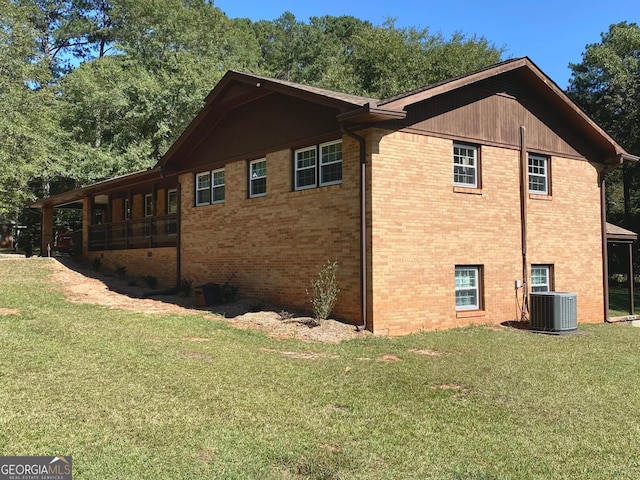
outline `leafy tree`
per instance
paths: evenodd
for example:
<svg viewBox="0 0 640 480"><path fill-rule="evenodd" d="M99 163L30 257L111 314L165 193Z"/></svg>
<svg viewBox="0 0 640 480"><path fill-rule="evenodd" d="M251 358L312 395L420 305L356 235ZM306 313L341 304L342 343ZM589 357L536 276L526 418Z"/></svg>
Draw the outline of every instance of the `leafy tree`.
<svg viewBox="0 0 640 480"><path fill-rule="evenodd" d="M630 153L640 156L640 27L634 23L621 22L610 26L608 31L601 35L601 42L587 45L580 64L569 64L572 72L568 90L568 94ZM640 224L632 218L638 217L640 210L640 171L636 165L625 165L623 169L616 171L608 177L608 207L613 219L624 220L628 226L637 228Z"/></svg>

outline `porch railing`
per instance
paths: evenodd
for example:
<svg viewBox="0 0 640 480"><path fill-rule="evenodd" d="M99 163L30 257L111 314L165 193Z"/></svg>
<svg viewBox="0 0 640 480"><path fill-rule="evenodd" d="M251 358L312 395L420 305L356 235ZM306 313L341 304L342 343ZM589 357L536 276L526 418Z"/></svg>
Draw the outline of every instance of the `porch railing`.
<svg viewBox="0 0 640 480"><path fill-rule="evenodd" d="M88 247L90 251L164 247L177 246L177 214L169 214L167 215L159 216L89 226L89 234Z"/></svg>

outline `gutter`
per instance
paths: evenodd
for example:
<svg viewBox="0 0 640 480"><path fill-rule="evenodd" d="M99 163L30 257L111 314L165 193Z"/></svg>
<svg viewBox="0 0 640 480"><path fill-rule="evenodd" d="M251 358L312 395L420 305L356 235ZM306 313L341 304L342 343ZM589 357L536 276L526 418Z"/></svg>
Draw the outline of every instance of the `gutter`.
<svg viewBox="0 0 640 480"><path fill-rule="evenodd" d="M367 248L366 225L367 220L366 215L366 142L363 137L346 128L341 120L340 125L341 131L359 142L360 164L360 279L361 301L361 324L356 326L357 331L365 330L367 326L367 277L368 273L367 266Z"/></svg>
<svg viewBox="0 0 640 480"><path fill-rule="evenodd" d="M601 234L602 240L603 274L604 308L604 322L611 323L609 316L609 296L608 273L608 246L606 228L606 204L605 181L605 175L622 166L625 160L630 160L622 153L618 158L618 162L607 167L599 173L600 198L601 208Z"/></svg>

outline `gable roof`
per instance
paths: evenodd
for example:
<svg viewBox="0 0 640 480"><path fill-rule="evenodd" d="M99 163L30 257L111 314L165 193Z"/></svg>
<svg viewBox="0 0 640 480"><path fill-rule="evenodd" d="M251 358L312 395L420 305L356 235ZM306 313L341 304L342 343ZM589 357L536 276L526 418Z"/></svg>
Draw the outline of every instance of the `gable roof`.
<svg viewBox="0 0 640 480"><path fill-rule="evenodd" d="M489 67L420 88L382 101L378 105L390 110L405 109L412 105L490 78L516 71L522 74L522 78L526 78L530 85L549 100L559 112L564 113L585 131L591 131L600 144L609 147L612 152L611 161L624 160L639 161L639 157L629 154L606 132L579 107L556 83L540 70L538 66L527 57L522 57L505 61Z"/></svg>
<svg viewBox="0 0 640 480"><path fill-rule="evenodd" d="M227 72L206 98L204 107L157 164L162 169L189 154L195 144L213 129L231 109L244 105L275 92L291 97L334 108L337 112L336 121L357 125L404 119L410 106L497 76L518 72L519 78L526 81L527 87L546 98L560 114L565 115L581 133L587 136L605 152L610 152L608 161L632 160L637 161L638 157L629 154L573 101L526 56L505 61L473 72L439 82L384 100L332 91L325 89L253 74L231 71Z"/></svg>

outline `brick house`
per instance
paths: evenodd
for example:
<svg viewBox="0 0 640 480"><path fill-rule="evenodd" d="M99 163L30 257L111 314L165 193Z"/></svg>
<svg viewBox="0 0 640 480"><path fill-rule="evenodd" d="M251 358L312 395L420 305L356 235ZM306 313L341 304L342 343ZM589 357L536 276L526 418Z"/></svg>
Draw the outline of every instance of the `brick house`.
<svg viewBox="0 0 640 480"><path fill-rule="evenodd" d="M579 322L603 322L607 311L606 235L604 205L604 173L638 157L630 156L527 58L519 58L382 101L236 72L228 72L206 99L204 108L154 168L35 202L43 213L43 245L53 240L53 208L73 205L83 209L83 255L89 259L99 255L107 266L126 265L130 273L156 275L164 284L174 284L183 278L199 283L233 281L243 294L291 309L308 308L307 288L326 260L338 260L341 292L332 316L382 334L402 334L415 331L519 319L516 303L529 291L553 290L577 292Z"/></svg>

